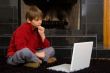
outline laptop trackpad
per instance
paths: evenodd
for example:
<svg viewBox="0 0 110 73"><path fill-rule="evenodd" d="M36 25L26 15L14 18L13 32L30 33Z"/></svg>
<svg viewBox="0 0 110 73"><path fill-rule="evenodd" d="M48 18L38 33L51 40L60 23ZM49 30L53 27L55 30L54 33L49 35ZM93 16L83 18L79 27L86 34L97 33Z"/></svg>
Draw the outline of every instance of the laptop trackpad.
<svg viewBox="0 0 110 73"><path fill-rule="evenodd" d="M57 71L70 72L70 64L63 64L59 65L47 68L48 69L54 70Z"/></svg>

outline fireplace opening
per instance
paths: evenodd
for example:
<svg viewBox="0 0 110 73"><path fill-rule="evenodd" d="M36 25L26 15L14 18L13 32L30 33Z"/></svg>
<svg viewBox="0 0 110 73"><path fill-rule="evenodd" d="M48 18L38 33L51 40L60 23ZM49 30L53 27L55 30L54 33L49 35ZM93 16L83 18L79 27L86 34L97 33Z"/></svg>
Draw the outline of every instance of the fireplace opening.
<svg viewBox="0 0 110 73"><path fill-rule="evenodd" d="M43 26L48 29L55 29L53 28L57 29L61 29L73 31L74 30L79 30L80 28L80 0L23 0L24 4L29 6L31 5L35 5L41 9L44 15L42 26Z"/></svg>

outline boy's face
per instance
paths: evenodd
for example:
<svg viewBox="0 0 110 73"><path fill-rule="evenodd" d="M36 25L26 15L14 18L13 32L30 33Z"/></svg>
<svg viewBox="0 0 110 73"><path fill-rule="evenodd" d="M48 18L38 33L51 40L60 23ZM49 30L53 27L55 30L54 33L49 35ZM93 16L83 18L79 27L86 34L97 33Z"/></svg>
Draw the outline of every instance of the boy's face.
<svg viewBox="0 0 110 73"><path fill-rule="evenodd" d="M40 18L38 19L34 19L31 21L30 22L33 26L37 28L39 25L40 27L42 23L42 19Z"/></svg>

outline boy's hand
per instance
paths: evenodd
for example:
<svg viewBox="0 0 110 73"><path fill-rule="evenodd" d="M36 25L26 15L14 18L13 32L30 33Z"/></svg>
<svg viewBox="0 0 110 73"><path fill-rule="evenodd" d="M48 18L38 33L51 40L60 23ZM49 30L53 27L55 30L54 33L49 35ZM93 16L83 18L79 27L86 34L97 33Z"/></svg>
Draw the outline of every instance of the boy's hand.
<svg viewBox="0 0 110 73"><path fill-rule="evenodd" d="M36 56L40 58L44 58L46 54L45 55L45 51L39 51L35 53Z"/></svg>
<svg viewBox="0 0 110 73"><path fill-rule="evenodd" d="M36 27L38 28L38 31L40 35L44 35L45 29L44 27L40 26Z"/></svg>
<svg viewBox="0 0 110 73"><path fill-rule="evenodd" d="M41 26L36 27L38 28L38 31L42 39L43 42L45 38L45 28Z"/></svg>

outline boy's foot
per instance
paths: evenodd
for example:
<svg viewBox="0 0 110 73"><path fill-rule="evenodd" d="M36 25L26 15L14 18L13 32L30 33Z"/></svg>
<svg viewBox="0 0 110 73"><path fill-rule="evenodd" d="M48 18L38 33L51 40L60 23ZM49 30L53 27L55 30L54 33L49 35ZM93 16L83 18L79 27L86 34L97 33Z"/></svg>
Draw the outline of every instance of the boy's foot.
<svg viewBox="0 0 110 73"><path fill-rule="evenodd" d="M56 62L58 60L54 57L50 57L47 62L48 63L50 64Z"/></svg>
<svg viewBox="0 0 110 73"><path fill-rule="evenodd" d="M41 65L40 64L39 62L31 62L33 63L28 63L24 64L25 67L36 68L37 68Z"/></svg>

